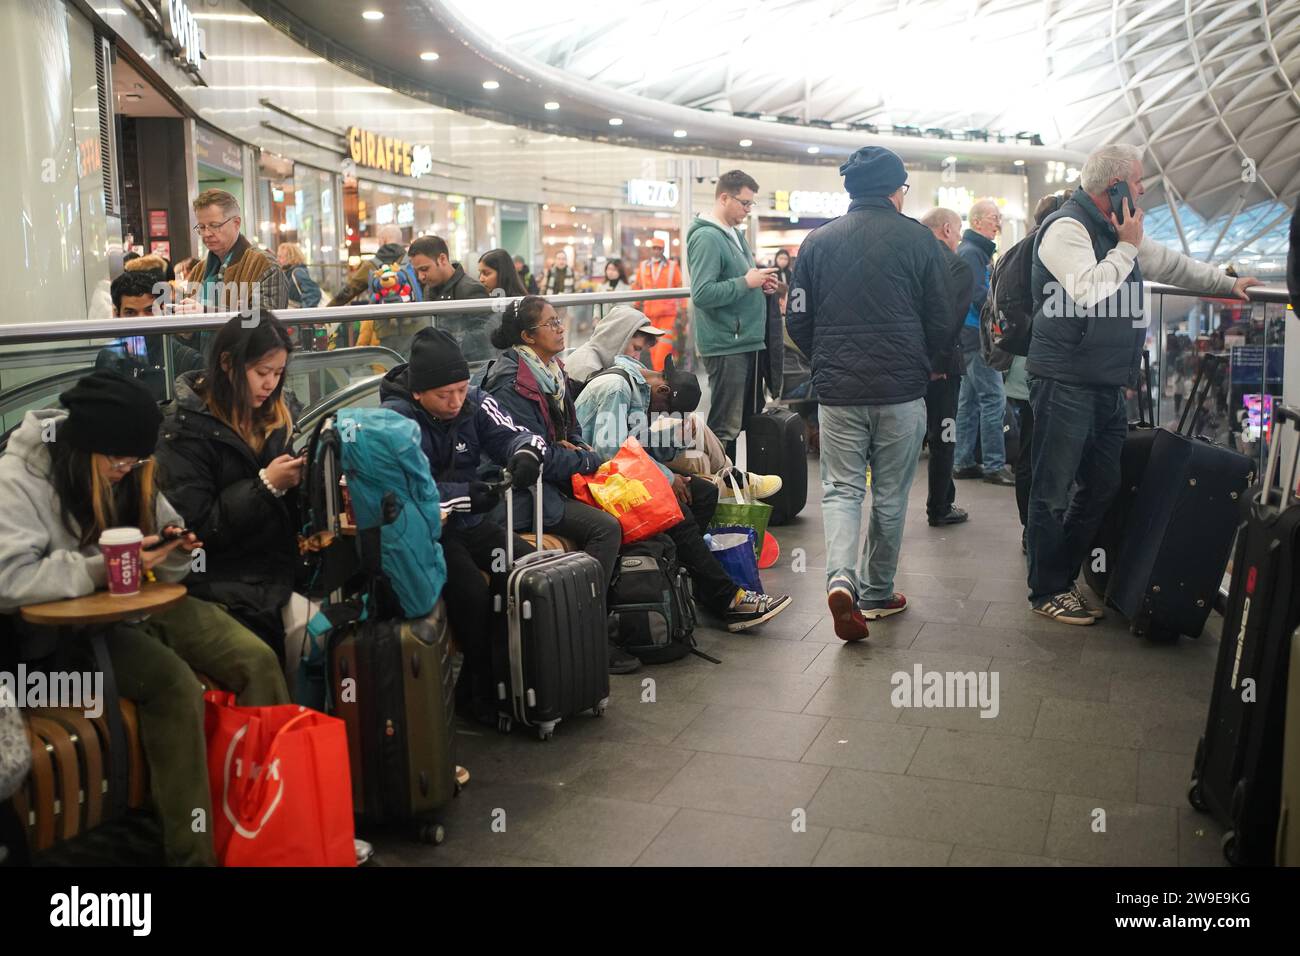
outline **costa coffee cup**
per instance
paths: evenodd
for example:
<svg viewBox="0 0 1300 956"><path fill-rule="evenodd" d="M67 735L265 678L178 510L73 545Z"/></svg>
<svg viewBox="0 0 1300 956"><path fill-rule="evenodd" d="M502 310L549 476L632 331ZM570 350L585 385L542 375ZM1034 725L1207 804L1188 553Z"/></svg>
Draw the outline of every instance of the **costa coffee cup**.
<svg viewBox="0 0 1300 956"><path fill-rule="evenodd" d="M114 596L128 596L136 594L140 591L143 574L142 550L143 534L138 528L111 528L102 532L98 543L105 560L109 593Z"/></svg>

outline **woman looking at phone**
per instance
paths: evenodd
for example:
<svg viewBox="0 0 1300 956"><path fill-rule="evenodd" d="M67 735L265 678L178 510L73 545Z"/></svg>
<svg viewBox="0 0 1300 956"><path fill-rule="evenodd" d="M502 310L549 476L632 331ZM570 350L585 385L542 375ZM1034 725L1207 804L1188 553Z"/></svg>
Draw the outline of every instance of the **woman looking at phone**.
<svg viewBox="0 0 1300 956"><path fill-rule="evenodd" d="M206 371L187 373L176 380L176 399L167 409L157 455L163 489L205 544L205 565L187 580L191 593L219 603L264 640L283 658L285 634L281 614L292 593L297 558L296 491L302 480L304 461L289 452L292 417L284 396L283 379L293 343L283 325L265 313L251 329L235 316L216 334Z"/></svg>
<svg viewBox="0 0 1300 956"><path fill-rule="evenodd" d="M162 581L181 581L190 570L191 552L205 543L193 534L162 542L160 532L184 527L179 515L155 484L154 452L161 415L147 388L113 371L93 371L60 397L63 408L27 412L0 461L0 611L11 611L25 605L88 595L107 584L106 562L96 542L108 528L138 528L143 535L143 568ZM205 745L202 688L189 667L203 671L237 694L240 704L256 706L286 703L289 695L275 657L266 645L218 606L190 596L174 607L138 622L115 625L106 643L120 693L137 704L152 793L162 820L165 856L169 864L211 865L214 861L210 832L193 832L194 810L211 815Z"/></svg>

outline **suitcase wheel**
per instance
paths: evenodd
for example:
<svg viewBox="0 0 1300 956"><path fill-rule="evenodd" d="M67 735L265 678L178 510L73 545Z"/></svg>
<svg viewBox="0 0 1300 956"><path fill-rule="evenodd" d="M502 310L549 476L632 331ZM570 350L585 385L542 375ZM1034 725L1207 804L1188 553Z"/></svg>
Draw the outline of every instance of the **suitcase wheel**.
<svg viewBox="0 0 1300 956"><path fill-rule="evenodd" d="M431 844L437 846L443 843L445 839L445 829L441 824L431 823L420 825L418 833L418 839L422 842Z"/></svg>
<svg viewBox="0 0 1300 956"><path fill-rule="evenodd" d="M1239 845L1235 831L1230 830L1225 833L1222 838L1221 843L1222 850L1225 858L1229 863L1235 866L1243 863L1240 853Z"/></svg>
<svg viewBox="0 0 1300 956"><path fill-rule="evenodd" d="M608 698L604 698L593 707L592 712L595 717L603 717L608 707Z"/></svg>
<svg viewBox="0 0 1300 956"><path fill-rule="evenodd" d="M553 721L537 725L537 732L539 740L548 741L553 737L556 723Z"/></svg>
<svg viewBox="0 0 1300 956"><path fill-rule="evenodd" d="M505 734L510 733L512 726L512 720L508 715L500 714L498 718L497 728L500 733Z"/></svg>
<svg viewBox="0 0 1300 956"><path fill-rule="evenodd" d="M1198 778L1193 778L1189 787L1188 794L1188 800L1191 806L1197 811L1204 812L1208 811L1208 806L1205 801L1204 794L1200 782Z"/></svg>

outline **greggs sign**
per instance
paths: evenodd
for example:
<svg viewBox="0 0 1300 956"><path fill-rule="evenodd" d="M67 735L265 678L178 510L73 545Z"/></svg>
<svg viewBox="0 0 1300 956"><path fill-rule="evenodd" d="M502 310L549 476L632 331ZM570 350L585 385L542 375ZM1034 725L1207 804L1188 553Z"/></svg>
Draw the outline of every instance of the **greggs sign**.
<svg viewBox="0 0 1300 956"><path fill-rule="evenodd" d="M413 153L423 148L392 137L383 136L351 126L347 131L347 137L350 157L356 165L407 176L421 175L413 165Z"/></svg>

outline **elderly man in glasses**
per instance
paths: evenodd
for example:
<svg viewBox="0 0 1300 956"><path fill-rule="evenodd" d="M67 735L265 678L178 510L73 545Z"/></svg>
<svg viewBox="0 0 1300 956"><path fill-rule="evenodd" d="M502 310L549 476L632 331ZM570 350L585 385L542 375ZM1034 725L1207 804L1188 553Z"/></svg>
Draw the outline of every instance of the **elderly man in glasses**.
<svg viewBox="0 0 1300 956"><path fill-rule="evenodd" d="M713 210L696 218L687 233L687 259L692 300L696 315L696 345L707 373L711 394L707 424L723 444L729 458L736 460L736 440L753 412L762 408L758 361L766 345L767 309L765 294L776 292L775 268L756 268L754 256L738 226L745 222L755 202L759 184L742 170L731 170L718 178Z"/></svg>
<svg viewBox="0 0 1300 956"><path fill-rule="evenodd" d="M217 189L209 189L199 194L193 202L196 223L194 231L207 250L207 255L198 260L186 278L199 297L197 304L178 305L177 312L208 311L247 311L262 308L281 309L288 306L288 283L272 253L254 248L240 232L242 221L238 200L230 193Z"/></svg>

